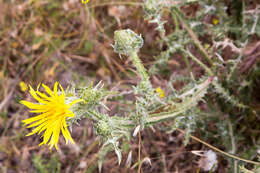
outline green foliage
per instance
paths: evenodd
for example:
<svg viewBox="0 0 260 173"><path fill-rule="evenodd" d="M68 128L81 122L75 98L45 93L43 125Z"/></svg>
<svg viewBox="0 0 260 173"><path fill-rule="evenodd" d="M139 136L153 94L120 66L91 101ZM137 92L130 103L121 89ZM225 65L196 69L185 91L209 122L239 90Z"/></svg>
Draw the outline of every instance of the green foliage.
<svg viewBox="0 0 260 173"><path fill-rule="evenodd" d="M61 164L58 160L56 156L50 158L52 159L48 161L42 158L41 156L37 155L33 155L33 157L32 161L35 168L37 172L42 173L59 173L61 169Z"/></svg>
<svg viewBox="0 0 260 173"><path fill-rule="evenodd" d="M238 97L239 87L235 92L233 87L238 85L231 81L240 81L244 79L236 74L239 73L238 67L243 58L242 48L255 33L257 36L257 24L259 19L256 15L252 18L252 13L246 13L245 1L238 1L230 6L229 2L215 1L183 1L177 5L167 4L171 2L165 2L154 0L145 0L143 6L145 17L149 22L158 24L156 30L160 31L161 41L168 46L166 50L161 52L153 65L150 69L148 75L137 54L140 47L136 48L132 44L128 44L129 37L121 34L120 38L121 44L127 44L127 50L122 53L115 49L116 53L129 55L141 79L141 80L134 89L134 93L137 94L135 105L135 110L131 115L130 121L135 128L134 135L139 131L148 126L152 125L170 118L174 118L174 124L172 130L179 128L185 128L187 133L185 143L187 143L191 133L198 129L198 123L204 124L211 121L214 117L221 123L220 117L213 116L206 120L204 118L209 116L199 117L203 114L197 106L197 104L207 93L212 94L217 93L222 99L226 101L225 104L219 104L219 107L223 107L220 112L226 109L228 114L231 114L231 124L222 123L217 127L219 132L229 134L229 136L225 135L226 138L222 138L222 143L233 145L231 149L233 153L237 152L234 144L240 135L232 132L237 129L237 124L233 122L232 115L236 113L238 107L240 112L250 108L240 100L243 96ZM182 54L185 59L186 64L190 71L190 78L181 91L172 90L174 91L168 95L168 99L164 100L160 100L156 94L149 80L149 75L158 73L166 68L168 61L175 53ZM172 32L166 35L164 27L165 22L161 20L165 7L173 17L175 28ZM194 79L195 74L191 71L190 62L187 58L190 58L198 64L205 72L206 77L200 76L198 83ZM180 8L184 5L191 5L194 3L200 7L193 17L187 18ZM230 46L238 58L234 59L230 59L225 62L222 56L222 51L226 46ZM202 59L195 55L194 46L199 50L206 63ZM215 53L212 48L204 46L208 42L213 43L212 47L216 48ZM219 103L212 99L207 98L209 105ZM162 107L161 112L153 115L151 113ZM234 17L230 17L226 9L230 7L230 12ZM206 38L204 43L199 40L199 38ZM115 40L117 47L118 39L116 35ZM115 33L123 33L126 31L117 31ZM207 91L209 85L212 90ZM117 154L118 149L116 145L115 149ZM233 142L227 142L231 138ZM220 73L224 70L227 73ZM224 68L223 63L227 64ZM206 135L211 132L205 132ZM233 169L236 169L234 165Z"/></svg>
<svg viewBox="0 0 260 173"><path fill-rule="evenodd" d="M161 19L162 13L162 8L163 6L162 1L158 0L145 0L143 4L143 8L145 13L145 17L146 19L150 19L149 22L149 23L153 23L157 24L156 31L157 29L160 33L162 37L163 36L165 35L164 23L165 25L166 21L162 21Z"/></svg>
<svg viewBox="0 0 260 173"><path fill-rule="evenodd" d="M239 173L256 173L260 172L260 166L255 166L255 168L251 169L252 170L247 169L243 166L239 166Z"/></svg>
<svg viewBox="0 0 260 173"><path fill-rule="evenodd" d="M172 15L175 28L172 32L166 35L162 35L162 40L167 47L167 49L161 52L150 70L150 74L157 74L163 71L167 68L168 60L176 54L182 54L185 59L187 67L191 72L190 62L186 60L189 57L204 69L206 74L210 76L214 76L216 80L212 81L212 86L209 94L217 93L221 100L206 97L207 103L210 109L208 113L199 111L195 108L185 113L186 116L179 116L175 118L173 130L178 127L185 128L188 133L201 128L202 133L206 139L217 136L221 137L215 144L224 145L235 154L237 152L235 143L245 137L244 135L239 133L239 127L248 128L247 123L244 124L238 123L238 115L246 121L243 122L249 122L252 109L247 105L250 101L248 100L249 96L252 99L254 95L251 89L253 85L247 78L253 75L239 75L239 65L242 63L245 56L242 50L249 41L259 35L259 7L254 9L248 9L246 1L215 1L208 0L204 1L183 1L175 5L168 4L165 8L168 8ZM184 11L180 9L186 5L197 5L199 10L195 11L193 15L186 16ZM238 58L225 60L222 56L224 48L230 48L232 52ZM235 131L233 135L230 135L230 126L221 119L221 114L229 114L232 129ZM218 122L216 126L218 130L213 132L207 127L207 123ZM162 11L150 10L153 15L149 15L154 18L161 17ZM199 50L202 56L195 56L194 46ZM192 83L185 84L184 88L192 86ZM230 167L232 171L237 169L235 165ZM203 61L199 58L204 58L208 64ZM144 12L149 11L144 6ZM211 111L219 113L214 115ZM196 75L192 73L191 78ZM234 144L230 143L231 138ZM197 110L195 114L192 110ZM211 48L208 43L212 44Z"/></svg>
<svg viewBox="0 0 260 173"><path fill-rule="evenodd" d="M127 102L123 98L117 97L115 101L122 102L127 105L130 111L121 112L117 114L126 113L126 116L114 115L109 116L109 110L103 101L115 94L106 90L101 82L95 85L91 84L85 87L72 86L66 90L66 98L68 102L81 98L83 101L71 107L71 110L76 116L68 120L71 128L73 123L77 123L81 118L86 118L93 123L93 127L100 140L102 146L98 154L99 162L93 169L97 166L100 171L106 156L110 151L114 151L120 164L122 160L121 148L128 151L130 146L121 145L123 140L125 145L133 137L145 128L151 127L163 121L173 121L173 125L167 128L172 132L178 128L185 129L186 133L184 144L187 144L193 132L200 131L204 139L218 138L215 144L223 146L233 154L247 154L248 158L256 157L250 153L257 150L249 144L257 138L252 135L253 140L249 142L246 149L239 151L235 144L240 140L246 138L244 129L260 130L250 124L249 116L255 118L256 112L255 107L251 106L250 99L254 100L254 89L259 85L259 66L253 69L250 75L241 75L239 68L246 55L243 50L250 40L260 36L259 13L259 8L252 11L246 7L246 2L241 0L235 1L206 0L202 1L195 0L177 1L145 0L142 5L144 12L144 18L157 25L155 29L160 35L159 43L167 47L158 53L152 66L147 70L138 55L144 42L142 37L129 29L114 31L115 44L113 46L114 52L129 57L140 79L135 86L131 87L135 98ZM166 76L170 78L169 83L170 91L165 98L160 98L150 81L150 76L169 71L168 66L169 60L177 55L184 58L188 74ZM49 44L53 34L51 30L47 35L32 39L32 43L42 46L47 43L49 54L58 48L65 49L69 44L58 38ZM37 171L41 173L60 171L60 163L54 159L48 162L39 156L34 156L33 163ZM188 15L183 6L199 6L192 15ZM171 15L172 21L167 23L172 24L166 32L166 21L161 20L165 14ZM93 48L93 42L87 42L82 46L86 49L81 52L90 52ZM229 159L231 171L237 168L234 160ZM197 66L204 71L197 74L191 66ZM224 57L224 52L226 48L230 49L229 58ZM181 89L174 88L172 83L183 84ZM57 4L45 7L49 10L58 8ZM252 173L243 166L239 166L242 172ZM204 101L205 111L198 104ZM52 13L53 17L59 18L59 13ZM88 172L93 172L90 167ZM252 152L248 151L251 146ZM254 171L260 169L255 167ZM209 127L213 124L214 128ZM52 30L56 29L57 25Z"/></svg>
<svg viewBox="0 0 260 173"><path fill-rule="evenodd" d="M230 103L234 106L236 106L242 109L243 109L248 107L240 103L239 102L234 96L230 95L230 93L224 88L219 84L216 82L213 83L215 91L223 98L228 102Z"/></svg>

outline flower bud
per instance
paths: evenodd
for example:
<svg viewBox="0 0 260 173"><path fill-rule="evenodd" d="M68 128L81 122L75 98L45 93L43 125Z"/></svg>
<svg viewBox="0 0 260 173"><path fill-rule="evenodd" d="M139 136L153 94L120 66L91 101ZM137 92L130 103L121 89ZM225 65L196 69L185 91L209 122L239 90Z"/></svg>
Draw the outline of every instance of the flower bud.
<svg viewBox="0 0 260 173"><path fill-rule="evenodd" d="M125 29L127 30L118 30L114 32L114 36L115 44L113 47L115 52L120 54L129 55L133 52L138 52L139 50L143 45L143 40L141 36L139 36L131 30L129 29Z"/></svg>
<svg viewBox="0 0 260 173"><path fill-rule="evenodd" d="M153 17L158 15L159 14L162 7L162 1L160 0L145 0L143 6L144 11L147 16L149 17Z"/></svg>
<svg viewBox="0 0 260 173"><path fill-rule="evenodd" d="M96 125L96 130L97 134L98 134L104 137L107 137L111 135L111 126L108 121L104 120L100 120Z"/></svg>

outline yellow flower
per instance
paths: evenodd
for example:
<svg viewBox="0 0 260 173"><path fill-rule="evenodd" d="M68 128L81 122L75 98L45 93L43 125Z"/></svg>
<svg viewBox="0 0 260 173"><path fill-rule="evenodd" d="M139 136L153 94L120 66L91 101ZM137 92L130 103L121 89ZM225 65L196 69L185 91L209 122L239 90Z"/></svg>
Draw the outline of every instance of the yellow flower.
<svg viewBox="0 0 260 173"><path fill-rule="evenodd" d="M82 0L80 1L84 4L87 4L89 0Z"/></svg>
<svg viewBox="0 0 260 173"><path fill-rule="evenodd" d="M160 98L164 98L165 96L164 90L163 90L159 87L157 87L156 90L157 93L159 94Z"/></svg>
<svg viewBox="0 0 260 173"><path fill-rule="evenodd" d="M210 45L206 43L204 46L207 50L208 49L210 48Z"/></svg>
<svg viewBox="0 0 260 173"><path fill-rule="evenodd" d="M19 81L20 90L24 92L28 90L28 87L26 83L22 81L20 83Z"/></svg>
<svg viewBox="0 0 260 173"><path fill-rule="evenodd" d="M36 133L40 134L44 131L43 136L42 134L43 139L42 143L38 144L40 145L49 143L50 150L54 145L57 150L58 148L57 144L58 142L60 133L61 131L66 141L66 145L70 141L73 143L75 143L70 134L68 130L67 125L66 119L76 116L69 109L72 105L83 100L79 99L67 104L65 101L65 96L64 91L61 85L57 81L54 86L53 91L47 86L43 84L42 85L46 92L49 96L44 93L34 90L30 85L30 94L40 103L33 103L23 100L20 103L33 110L29 112L39 113L39 115L26 119L22 121L28 128L37 127L28 134L26 136L32 135ZM58 85L60 86L61 92L58 92ZM40 84L38 87L39 88Z"/></svg>
<svg viewBox="0 0 260 173"><path fill-rule="evenodd" d="M212 21L214 25L217 25L219 22L220 21L216 18L212 18L214 19Z"/></svg>

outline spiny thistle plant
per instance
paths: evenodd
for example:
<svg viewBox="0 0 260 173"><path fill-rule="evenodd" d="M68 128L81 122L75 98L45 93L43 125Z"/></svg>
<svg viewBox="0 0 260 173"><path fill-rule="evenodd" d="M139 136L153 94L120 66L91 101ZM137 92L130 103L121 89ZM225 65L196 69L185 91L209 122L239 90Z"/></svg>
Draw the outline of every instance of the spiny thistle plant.
<svg viewBox="0 0 260 173"><path fill-rule="evenodd" d="M217 109L214 102L207 97L206 98L209 107L214 112L203 113L195 109L191 110L191 115L196 115L201 118L189 118L193 121L191 121L186 117L178 116L175 120L174 130L176 127L185 127L187 132L192 131L200 125L201 132L206 136L217 135L210 133L206 124L214 119L213 121L219 121L217 128L223 144L235 155L236 151L235 139L240 135L231 133L240 123L231 124L238 121L237 115L241 113L240 118L245 118L246 113L249 117L255 110L251 106L247 105L248 100L244 99L249 97L248 93L250 86L248 82L253 80L246 77L250 75L239 76L239 66L247 54L246 51L246 46L249 41L260 36L259 23L259 5L253 9L248 8L249 2L245 1L213 1L209 0L203 1L192 0L182 1L163 1L159 2L155 0L145 0L144 7L145 15L149 11L149 15L150 22L157 18L161 19L163 11L171 15L173 19L174 26L174 30L166 35L160 34L161 38L160 43L166 45L168 48L155 57L155 62L149 71L150 75L166 72L168 60L178 54L183 56L187 67L190 73L190 77L183 76L175 77L169 82L182 81L191 81L183 88L194 88L192 82L195 76L192 71L189 58L197 63L200 67L204 69L206 76L214 76L215 80L211 83L208 92L217 96ZM187 16L181 8L194 5L198 8L191 15ZM221 114L230 114L226 122L222 121L219 114L215 117L211 115L219 108ZM230 47L233 57L225 61L222 55L224 50ZM237 172L238 169L237 162L229 159L231 170ZM157 9L153 5L157 3L161 3L160 10L146 10L149 9ZM165 28L158 21L158 28ZM259 71L259 67L252 71ZM228 138L225 134L230 134ZM196 57L199 52L200 56Z"/></svg>
<svg viewBox="0 0 260 173"><path fill-rule="evenodd" d="M114 31L114 51L120 55L124 55L129 57L135 67L140 79L136 86L132 87L136 99L131 102L129 106L134 104L134 110L130 112L127 116L120 116L116 115L110 116L99 109L102 107L109 111L107 107L103 102L104 97L115 94L104 89L103 84L100 82L96 85L91 84L85 87L77 87L73 86L69 87L64 91L61 85L56 82L52 90L44 84L41 85L45 89L46 93L40 92L40 84L36 91L30 87L30 93L38 103L32 103L24 100L20 103L31 109L32 113L40 114L22 121L29 128L35 127L28 135L39 134L43 133L42 137L44 141L38 145L48 144L51 149L54 145L57 150L60 132L64 137L67 142L75 143L68 130L73 129L73 125L82 119L86 118L93 123L93 127L103 145L99 153L99 168L101 169L102 164L106 155L109 151L114 150L118 158L119 165L122 159L120 145L120 139L129 140L134 137L144 129L148 127L152 127L157 124L164 121L174 120L173 125L167 129L173 131L179 128L186 128L186 138L185 143L188 143L191 133L198 129L200 123L202 129L207 128L201 117L209 114L209 111L203 114L197 105L201 101L209 100L211 96L219 96L225 100L232 108L240 110L252 110L238 98L230 93L231 79L234 79L237 67L241 59L242 52L238 52L237 59L225 63L233 65L227 66L226 74L222 74L218 71L223 65L223 59L221 56L221 49L215 52L209 49L199 41L198 35L208 34L212 35L211 39L215 46L222 45L222 41L227 37L228 32L239 33L238 31L234 31L233 24L228 20L223 8L226 8L224 3L208 1L184 1L176 3L171 3L171 1L149 0L145 0L143 4L146 19L158 25L157 29L160 33L161 41L167 45L167 50L163 51L156 59L154 64L148 71L144 66L138 55L139 51L143 45L143 40L142 36L137 34L130 29ZM161 88L153 88L149 78L153 74L160 73L168 61L174 53L181 53L185 59L188 68L190 68L190 62L189 58L194 61L206 72L195 81L194 75L190 69L190 77L176 76L169 83L170 92L166 95ZM249 22L251 25L242 24L247 34L237 40L236 46L242 46L246 41L247 36L254 34L259 34L259 26L255 26L259 19L253 15L245 13L244 3L242 4L243 14L255 20ZM198 3L202 9L192 20L187 20L185 16L179 8L184 4L189 4L192 3ZM175 30L171 33L166 35L164 27L165 22L161 20L164 9L173 16ZM181 90L177 90L172 87L172 82L180 80L186 81L185 86ZM195 47L198 49L203 59L197 58L191 50ZM212 19L211 22L202 22L205 15L207 15ZM236 159L247 161L227 153L223 152L221 153ZM227 133L224 123L217 128ZM258 162L248 161L250 163L259 164ZM212 29L201 29L208 27Z"/></svg>
<svg viewBox="0 0 260 173"><path fill-rule="evenodd" d="M30 87L30 93L38 103L32 103L24 100L20 102L32 110L31 112L41 114L23 121L28 128L37 127L27 136L37 133L39 134L43 132L43 141L40 145L48 143L51 149L54 145L57 150L60 132L62 133L66 141L74 142L67 128L69 124L72 128L72 124L83 118L87 118L94 123L93 127L103 143L101 154L106 151L112 146L117 154L119 163L121 162L121 153L119 144L119 140L123 137L130 139L132 133L136 134L141 130L157 123L163 121L186 114L190 110L194 108L207 92L208 88L214 79L213 77L209 77L202 80L197 83L192 90L188 90L175 97L180 98L182 102L167 101L160 97L162 91L158 92L151 85L147 72L137 54L143 43L141 36L136 35L133 31L129 30L115 31L115 43L114 48L116 52L130 56L134 64L141 79L137 86L133 87L134 93L139 94L135 102L135 112L126 117L112 116L99 112L99 106L106 107L101 100L111 92L104 90L100 83L95 86L91 85L84 88L75 88L71 87L64 91L61 85L56 82L52 91L50 88L43 84L42 85L47 94L40 92L38 87L36 91ZM160 113L154 113L159 109L163 109ZM58 90L58 84L61 90Z"/></svg>

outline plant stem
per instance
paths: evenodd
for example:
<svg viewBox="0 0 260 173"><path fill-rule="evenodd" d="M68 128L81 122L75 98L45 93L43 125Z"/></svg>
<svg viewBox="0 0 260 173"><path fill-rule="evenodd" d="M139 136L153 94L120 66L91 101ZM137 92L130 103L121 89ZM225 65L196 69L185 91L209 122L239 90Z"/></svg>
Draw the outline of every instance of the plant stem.
<svg viewBox="0 0 260 173"><path fill-rule="evenodd" d="M132 60L134 65L137 69L138 72L141 76L142 80L151 82L149 81L149 77L146 71L146 70L143 65L137 54L137 52L132 52L130 55L131 60Z"/></svg>
<svg viewBox="0 0 260 173"><path fill-rule="evenodd" d="M141 159L141 133L139 130L138 134L139 138L138 149L138 164L139 162L138 167L138 173L141 173L141 168L142 164Z"/></svg>
<svg viewBox="0 0 260 173"><path fill-rule="evenodd" d="M190 137L196 141L201 143L218 152L231 158L238 160L243 161L247 163L255 164L256 165L260 165L260 162L257 162L241 158L237 156L230 154L219 149L203 141L196 137L191 135ZM184 131L180 129L176 129L180 132L185 134L185 131Z"/></svg>
<svg viewBox="0 0 260 173"><path fill-rule="evenodd" d="M182 103L174 105L177 107L173 110L174 111L161 113L155 114L151 114L149 118L147 120L147 124L154 124L161 121L165 121L169 119L169 118L173 118L184 113L191 108L196 105L197 101L200 100L203 95L203 93L205 93L208 87L212 82L214 78L215 77L209 77L209 78L198 86L199 90L195 93L191 99L185 101L184 100L185 104Z"/></svg>
<svg viewBox="0 0 260 173"><path fill-rule="evenodd" d="M234 138L232 125L230 119L228 119L229 134L231 138L231 142L232 148L231 152L232 154L236 154L236 147L235 138ZM234 173L237 173L237 160L234 160Z"/></svg>
<svg viewBox="0 0 260 173"><path fill-rule="evenodd" d="M210 68L209 68L202 62L196 57L192 54L191 55L190 51L186 51L185 49L181 49L183 52L189 56L195 61L202 67L204 68L207 73L211 76L214 76L214 74L211 70Z"/></svg>
<svg viewBox="0 0 260 173"><path fill-rule="evenodd" d="M189 72L192 78L193 76L193 74L191 69L190 64L188 60L188 58L186 54L184 54L184 59Z"/></svg>
<svg viewBox="0 0 260 173"><path fill-rule="evenodd" d="M204 58L209 64L211 66L213 66L213 64L209 56L204 48L201 44L199 40L196 35L188 25L185 21L185 19L178 13L182 13L176 8L171 8L174 10L171 10L178 18L181 22L184 29L188 32L192 39L193 39L194 43L198 49L199 49L202 54Z"/></svg>

